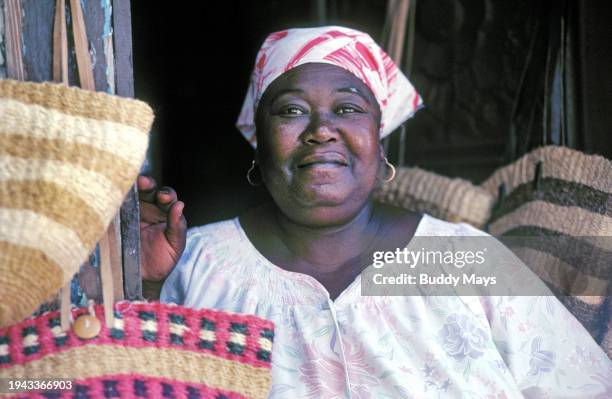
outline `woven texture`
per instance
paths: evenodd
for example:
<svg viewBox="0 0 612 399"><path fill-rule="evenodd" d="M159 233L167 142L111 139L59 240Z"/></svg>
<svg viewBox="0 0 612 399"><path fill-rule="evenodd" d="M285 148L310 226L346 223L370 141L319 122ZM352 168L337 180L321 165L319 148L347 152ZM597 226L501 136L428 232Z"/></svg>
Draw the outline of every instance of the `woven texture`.
<svg viewBox="0 0 612 399"><path fill-rule="evenodd" d="M517 255L542 278L559 298L601 344L611 310L605 304L612 276L610 261L612 257L612 162L600 156L586 155L568 148L550 146L540 148L524 156L512 164L498 170L481 185L493 195L505 191L504 197L498 199L490 221L489 230L491 234L506 236L528 236L534 238L520 248L512 248ZM567 296L562 293L576 293L581 291L588 292L587 296L575 295ZM546 237L542 245L535 245L538 237ZM612 358L609 337L605 349Z"/></svg>
<svg viewBox="0 0 612 399"><path fill-rule="evenodd" d="M414 167L398 167L395 179L385 185L376 193L376 197L379 201L414 211L427 213L441 219L454 222L466 222L478 227L483 227L488 220L494 201L494 197L486 191L466 180L446 177Z"/></svg>
<svg viewBox="0 0 612 399"><path fill-rule="evenodd" d="M121 302L115 305L115 322L110 330L104 323L102 306L95 306L95 313L103 325L98 337L83 341L71 331L61 332L58 312L50 312L7 328L0 330L0 378L70 378L73 386L71 391L47 391L34 394L30 397L50 398L151 397L237 399L267 397L271 378L270 373L271 355L274 333L273 323L253 316L204 309L196 310L174 305L139 302ZM87 309L73 309L73 317L88 313Z"/></svg>
<svg viewBox="0 0 612 399"><path fill-rule="evenodd" d="M0 304L0 326L6 326L27 317L45 300L70 279L92 250L117 210L129 188L135 180L145 156L153 113L146 104L135 100L53 84L0 80L0 290L2 297Z"/></svg>

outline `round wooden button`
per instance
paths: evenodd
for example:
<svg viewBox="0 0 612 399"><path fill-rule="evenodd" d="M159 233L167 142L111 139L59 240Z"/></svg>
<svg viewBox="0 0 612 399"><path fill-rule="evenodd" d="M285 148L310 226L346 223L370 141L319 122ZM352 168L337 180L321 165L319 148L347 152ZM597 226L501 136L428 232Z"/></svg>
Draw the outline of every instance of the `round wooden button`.
<svg viewBox="0 0 612 399"><path fill-rule="evenodd" d="M77 336L82 339L89 339L97 337L100 332L101 328L101 323L96 317L89 314L84 314L77 318L74 324L74 331Z"/></svg>

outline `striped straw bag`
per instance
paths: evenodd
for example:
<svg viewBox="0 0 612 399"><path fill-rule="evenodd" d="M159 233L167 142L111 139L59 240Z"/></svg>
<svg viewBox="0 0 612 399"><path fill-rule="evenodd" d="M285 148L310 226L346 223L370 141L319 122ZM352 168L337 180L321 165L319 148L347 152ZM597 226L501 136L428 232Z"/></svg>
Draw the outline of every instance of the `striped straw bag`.
<svg viewBox="0 0 612 399"><path fill-rule="evenodd" d="M153 114L149 106L143 102L51 83L36 83L0 80L0 290L2 297L0 304L0 327L14 323L28 316L41 304L69 281L103 234L135 179L145 156Z"/></svg>
<svg viewBox="0 0 612 399"><path fill-rule="evenodd" d="M612 168L612 162L600 156L584 154L568 148L553 146L547 146L535 150L511 164L497 171L481 185L494 196L502 192L492 213L488 231L495 235L508 236L525 236L530 240L521 240L523 245L512 249L549 287L600 343L611 311L606 304L606 298L609 294L612 275ZM612 349L604 347L612 357Z"/></svg>
<svg viewBox="0 0 612 399"><path fill-rule="evenodd" d="M395 179L385 184L376 192L375 197L378 201L414 211L427 213L435 217L452 222L465 222L477 227L483 227L488 219L495 199L490 193L466 180L457 178L449 178L415 167L398 167Z"/></svg>

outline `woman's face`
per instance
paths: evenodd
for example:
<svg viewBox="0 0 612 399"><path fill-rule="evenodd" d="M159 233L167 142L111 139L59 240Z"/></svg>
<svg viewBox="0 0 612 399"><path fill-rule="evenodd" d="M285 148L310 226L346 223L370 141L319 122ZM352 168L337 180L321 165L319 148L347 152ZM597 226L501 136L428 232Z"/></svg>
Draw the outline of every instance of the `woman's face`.
<svg viewBox="0 0 612 399"><path fill-rule="evenodd" d="M376 185L382 169L382 148L379 142L380 109L369 88L357 77L337 66L319 63L309 63L295 68L278 77L267 89L260 102L257 114L257 157L260 164L265 184L277 205L286 217L298 223L313 226L330 226L346 222L356 216L366 203Z"/></svg>

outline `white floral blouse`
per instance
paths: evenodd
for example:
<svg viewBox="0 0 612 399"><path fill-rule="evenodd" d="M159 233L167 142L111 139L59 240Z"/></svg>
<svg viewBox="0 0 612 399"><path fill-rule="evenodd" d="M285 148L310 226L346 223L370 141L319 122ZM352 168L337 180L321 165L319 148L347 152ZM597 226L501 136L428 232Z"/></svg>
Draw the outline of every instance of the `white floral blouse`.
<svg viewBox="0 0 612 399"><path fill-rule="evenodd" d="M271 398L310 399L351 398L355 399L414 398L528 398L532 399L581 398L612 398L612 363L577 320L553 297L449 297L373 297L361 296L359 276L334 302L320 283L310 276L284 270L270 262L251 244L237 218L190 229L186 249L179 263L165 283L161 295L162 300L196 308L204 307L253 314L273 321L276 325L273 353ZM485 234L468 225L447 223L424 214L415 234L421 236L464 236Z"/></svg>

